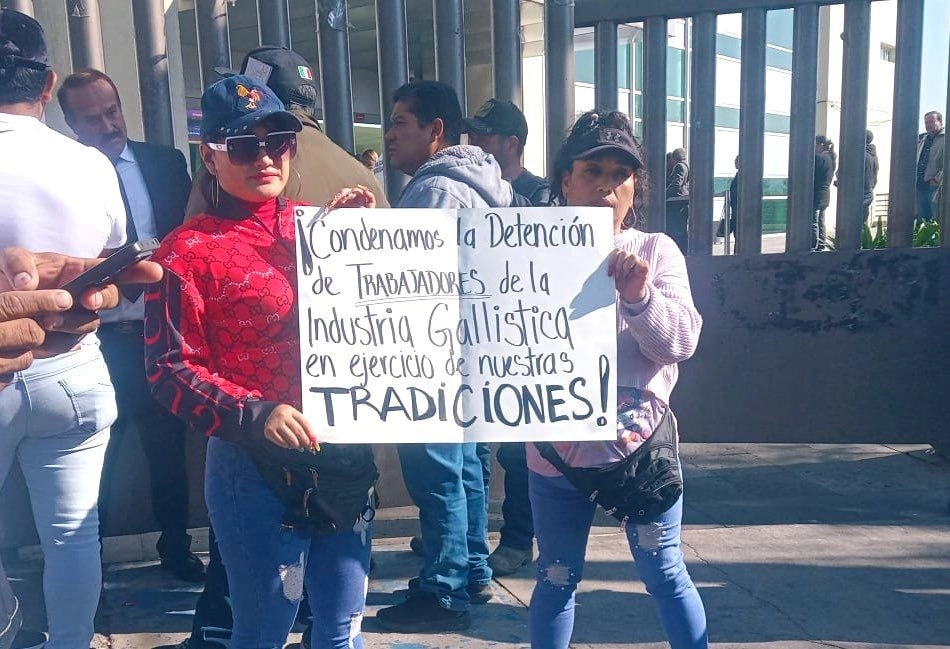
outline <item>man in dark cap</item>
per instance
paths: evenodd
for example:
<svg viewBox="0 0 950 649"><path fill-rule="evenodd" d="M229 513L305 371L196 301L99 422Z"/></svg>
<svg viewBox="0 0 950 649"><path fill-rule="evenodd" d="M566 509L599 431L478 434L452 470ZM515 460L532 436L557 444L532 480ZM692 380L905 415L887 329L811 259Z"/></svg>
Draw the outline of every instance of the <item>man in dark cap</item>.
<svg viewBox="0 0 950 649"><path fill-rule="evenodd" d="M470 144L479 147L494 157L502 171L502 177L510 182L514 190L532 206L547 206L551 201L550 185L546 179L538 177L523 167L523 156L529 129L524 115L514 102L493 98L486 101L472 117L463 121ZM510 575L533 560L533 524L528 494L528 474L523 443L503 443L498 446L497 458L504 471L505 496L502 507L503 522L499 544L489 557L488 562L494 574L500 576Z"/></svg>
<svg viewBox="0 0 950 649"><path fill-rule="evenodd" d="M531 206L547 206L551 198L549 182L531 173L523 167L523 158L528 132L528 127L524 114L513 102L492 98L485 102L472 117L464 120L465 130L469 137L469 143L479 147L494 157L502 170L502 177L510 182L516 193L524 197Z"/></svg>
<svg viewBox="0 0 950 649"><path fill-rule="evenodd" d="M119 307L103 317L103 323L98 334L117 396L119 418L113 429L104 467L100 503L102 526L107 529L111 498L123 486L115 484L114 475L121 448L134 425L146 456L152 507L161 535L156 545L163 568L184 581L199 582L204 579L204 564L190 549L191 537L187 532L188 512L188 479L186 469L184 424L155 401L148 388L144 363L144 296L135 291L124 297ZM104 154L114 165L128 213L127 236L128 241L162 238L182 223L191 181L183 153L172 147L129 140L118 89L112 79L101 71L91 69L77 71L64 79L57 93L66 121L81 143L94 147Z"/></svg>
<svg viewBox="0 0 950 649"><path fill-rule="evenodd" d="M268 86L294 115L302 121L303 129L297 136L298 145L297 154L291 164L292 175L286 189L286 196L292 200L315 205L325 204L344 187L365 186L375 195L378 207L389 207L385 194L370 171L323 133L313 115L317 104L317 89L312 68L302 56L287 48L272 46L263 46L248 53L242 63L240 73ZM186 211L186 219L207 208L209 176L203 169L197 173ZM223 76L232 76L234 71L217 67L217 72Z"/></svg>

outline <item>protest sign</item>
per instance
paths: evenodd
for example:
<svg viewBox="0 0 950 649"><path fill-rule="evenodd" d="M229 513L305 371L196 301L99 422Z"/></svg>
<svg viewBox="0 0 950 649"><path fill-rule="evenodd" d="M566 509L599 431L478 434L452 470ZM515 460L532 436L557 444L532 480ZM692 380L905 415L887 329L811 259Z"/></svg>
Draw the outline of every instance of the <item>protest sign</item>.
<svg viewBox="0 0 950 649"><path fill-rule="evenodd" d="M605 208L561 208L336 210L315 218L316 208L296 209L303 411L322 441L360 443L567 440L615 439L616 435L616 323L614 286L606 271L606 260L613 247L612 212Z"/></svg>

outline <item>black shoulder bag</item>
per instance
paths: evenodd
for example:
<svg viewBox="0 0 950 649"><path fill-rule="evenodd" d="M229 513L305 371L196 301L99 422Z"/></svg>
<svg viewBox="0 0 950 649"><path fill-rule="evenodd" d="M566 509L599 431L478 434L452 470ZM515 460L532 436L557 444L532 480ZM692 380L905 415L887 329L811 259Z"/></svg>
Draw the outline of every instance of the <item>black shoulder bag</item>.
<svg viewBox="0 0 950 649"><path fill-rule="evenodd" d="M331 535L353 528L361 518L366 523L374 518L378 502L375 486L379 476L371 448L366 445L323 444L318 453L293 451L274 446L262 453L260 448L250 454L262 478L287 507L281 523L285 526L296 528L311 534Z"/></svg>
<svg viewBox="0 0 950 649"><path fill-rule="evenodd" d="M240 408L233 411L222 426L219 436L241 447L254 463L261 477L287 508L281 524L312 534L332 535L354 527L361 520L367 523L373 519L378 502L375 486L379 476L371 447L367 445L325 444L314 451L285 449L272 443L264 437L264 424L277 403L250 399Z"/></svg>
<svg viewBox="0 0 950 649"><path fill-rule="evenodd" d="M683 493L683 484L679 460L676 421L668 407L649 438L635 451L622 460L603 467L581 468L568 466L549 442L534 442L540 454L557 469L576 487L604 509L607 514L620 521L624 528L629 521L639 524L650 523L672 507Z"/></svg>

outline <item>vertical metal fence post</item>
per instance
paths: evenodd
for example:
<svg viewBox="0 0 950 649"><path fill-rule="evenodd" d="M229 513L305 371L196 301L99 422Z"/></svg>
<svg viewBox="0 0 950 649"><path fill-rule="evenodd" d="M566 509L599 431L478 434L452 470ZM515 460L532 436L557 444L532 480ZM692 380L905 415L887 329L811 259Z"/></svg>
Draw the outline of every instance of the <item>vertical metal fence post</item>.
<svg viewBox="0 0 950 649"><path fill-rule="evenodd" d="M231 68L227 7L227 0L195 0L195 10L201 71L202 87L207 88L221 77L214 71L215 67Z"/></svg>
<svg viewBox="0 0 950 649"><path fill-rule="evenodd" d="M164 0L137 0L132 4L134 25L137 36L135 40L138 66L140 92L142 101L142 115L146 141L171 147L175 147L170 94Z"/></svg>
<svg viewBox="0 0 950 649"><path fill-rule="evenodd" d="M548 167L556 155L573 122L575 109L574 96L575 69L574 64L574 0L546 0L544 7L545 73L547 122L546 157Z"/></svg>
<svg viewBox="0 0 950 649"><path fill-rule="evenodd" d="M950 170L950 138L945 135L944 142L945 147L944 166L944 176L942 188L941 218L941 242L944 247L950 247L950 215L950 176L948 176L948 170ZM945 125L950 118L950 53L948 53L947 105L944 115L944 121ZM945 134L947 130L945 127Z"/></svg>
<svg viewBox="0 0 950 649"><path fill-rule="evenodd" d="M104 53L102 40L99 5L98 0L72 0L67 4L69 33L73 66L73 70L89 68L104 71Z"/></svg>
<svg viewBox="0 0 950 649"><path fill-rule="evenodd" d="M595 60L595 107L599 109L617 110L618 104L618 27L616 23L608 21L596 23L594 34L595 46L594 50Z"/></svg>
<svg viewBox="0 0 950 649"><path fill-rule="evenodd" d="M842 96L838 176L838 195L835 236L837 248L841 250L855 250L860 248L864 210L863 205L867 115L867 91L869 76L870 18L870 0L850 0L845 4L844 51L842 66Z"/></svg>
<svg viewBox="0 0 950 649"><path fill-rule="evenodd" d="M643 142L651 186L645 215L638 215L642 224L645 216L645 229L652 232L663 232L666 228L666 117L667 91L667 19L660 17L652 17L645 20L643 36L644 47L643 118Z"/></svg>
<svg viewBox="0 0 950 649"><path fill-rule="evenodd" d="M817 93L818 73L819 5L811 4L795 7L794 14L791 106L790 113L796 117L791 120L790 131L788 192L788 216L786 246L786 252L802 253L812 249L814 211L815 130L817 109L815 99Z"/></svg>
<svg viewBox="0 0 950 649"><path fill-rule="evenodd" d="M741 68L740 93L741 98L740 115L740 141L739 148L740 166L738 180L737 253L746 254L761 254L762 234L764 146L766 35L766 9L757 8L744 10L742 17Z"/></svg>
<svg viewBox="0 0 950 649"><path fill-rule="evenodd" d="M919 91L905 93L904 89L917 89L921 88L922 40L924 17L924 0L903 0L898 4L897 15L896 61L894 81L894 96L892 122L891 154L887 227L888 247L910 247L913 242L913 226L916 210L916 172L917 132L920 116L920 100Z"/></svg>
<svg viewBox="0 0 950 649"><path fill-rule="evenodd" d="M694 16L692 20L692 49L690 83L690 139L689 158L691 170L690 175L690 199L688 229L690 254L710 255L712 251L713 225L715 146L716 41L716 14L706 12Z"/></svg>
<svg viewBox="0 0 950 649"><path fill-rule="evenodd" d="M433 0L433 11L435 26L435 57L436 79L452 87L456 92L464 115L467 111L465 67L464 8L463 0Z"/></svg>
<svg viewBox="0 0 950 649"><path fill-rule="evenodd" d="M523 107L522 74L521 19L520 0L492 0L492 16L493 26L492 33L494 84L494 97L510 101L520 107Z"/></svg>
<svg viewBox="0 0 950 649"><path fill-rule="evenodd" d="M346 0L319 0L317 4L318 16L318 46L320 65L321 92L323 104L323 117L327 136L343 149L353 153L355 146L353 123L353 106L351 80L347 6Z"/></svg>
<svg viewBox="0 0 950 649"><path fill-rule="evenodd" d="M406 0L376 0L376 15L378 66L380 82L380 112L383 134L390 128L394 93L399 87L408 82L408 57L406 7ZM386 190L390 203L395 204L408 181L408 177L391 164L388 152L384 146L383 156L386 174Z"/></svg>
<svg viewBox="0 0 950 649"><path fill-rule="evenodd" d="M260 39L261 45L270 45L291 48L290 21L288 0L258 0L258 12L260 27Z"/></svg>

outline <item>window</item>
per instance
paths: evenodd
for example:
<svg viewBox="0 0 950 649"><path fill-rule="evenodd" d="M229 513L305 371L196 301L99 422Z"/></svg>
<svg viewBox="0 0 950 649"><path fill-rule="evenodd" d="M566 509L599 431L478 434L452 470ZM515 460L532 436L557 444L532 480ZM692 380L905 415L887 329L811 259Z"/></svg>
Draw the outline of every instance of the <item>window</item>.
<svg viewBox="0 0 950 649"><path fill-rule="evenodd" d="M880 46L880 56L881 60L887 62L894 63L896 59L896 50L895 46L882 42Z"/></svg>

